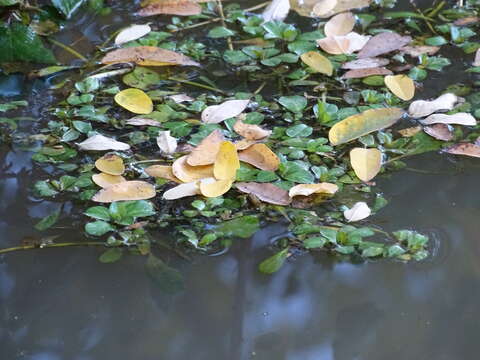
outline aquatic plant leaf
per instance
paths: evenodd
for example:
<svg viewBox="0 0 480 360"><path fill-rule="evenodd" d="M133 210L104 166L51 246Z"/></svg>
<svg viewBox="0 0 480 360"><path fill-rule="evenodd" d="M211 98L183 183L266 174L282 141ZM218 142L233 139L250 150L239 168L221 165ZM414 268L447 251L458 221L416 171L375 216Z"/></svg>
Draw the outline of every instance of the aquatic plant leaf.
<svg viewBox="0 0 480 360"><path fill-rule="evenodd" d="M382 67L389 64L390 60L383 58L365 58L363 59L358 59L350 61L346 63L342 64L342 68L345 69L360 69L375 68Z"/></svg>
<svg viewBox="0 0 480 360"><path fill-rule="evenodd" d="M224 194L230 190L232 186L234 179L221 180L217 180L213 178L208 178L206 179L201 179L199 182L199 186L201 194L206 197L211 197L211 198L220 196Z"/></svg>
<svg viewBox="0 0 480 360"><path fill-rule="evenodd" d="M306 107L308 103L306 98L303 96L296 95L292 96L283 96L279 98L278 102L284 107L288 110L294 113L301 113Z"/></svg>
<svg viewBox="0 0 480 360"><path fill-rule="evenodd" d="M329 131L329 140L334 145L339 145L376 131L389 127L399 120L404 114L403 110L399 108L380 108L378 109L369 109L359 114L353 115L335 124Z"/></svg>
<svg viewBox="0 0 480 360"><path fill-rule="evenodd" d="M98 192L93 196L92 200L96 202L106 203L110 203L115 201L134 200L141 200L153 198L156 195L155 188L152 184L142 181L127 181L112 185L107 188L103 189Z"/></svg>
<svg viewBox="0 0 480 360"><path fill-rule="evenodd" d="M260 224L259 217L255 215L246 215L248 216L243 216L227 221L226 221L216 226L216 231L220 232L229 237L250 238L254 233L258 231Z"/></svg>
<svg viewBox="0 0 480 360"><path fill-rule="evenodd" d="M172 170L175 177L182 181L186 183L191 182L205 178L214 177L214 166L210 165L192 166L188 164L187 159L187 154L177 159L172 165Z"/></svg>
<svg viewBox="0 0 480 360"><path fill-rule="evenodd" d="M239 182L235 184L235 185L238 190L244 193L256 195L255 196L259 199L264 202L272 204L285 206L290 204L291 200L289 196L287 191L273 184L269 183L247 182Z"/></svg>
<svg viewBox="0 0 480 360"><path fill-rule="evenodd" d="M96 174L92 175L92 181L97 185L103 188L106 188L114 184L115 184L127 181L126 180L125 178L119 175L112 175L105 173L99 173L101 174Z"/></svg>
<svg viewBox="0 0 480 360"><path fill-rule="evenodd" d="M239 116L233 127L234 131L248 140L258 140L263 139L271 135L272 131L264 129L257 125L244 123L243 121L246 117Z"/></svg>
<svg viewBox="0 0 480 360"><path fill-rule="evenodd" d="M332 195L338 191L338 185L326 182L316 184L299 184L294 186L290 189L288 194L290 198L297 196L309 196L313 194L320 194L320 193Z"/></svg>
<svg viewBox="0 0 480 360"><path fill-rule="evenodd" d="M80 150L93 151L100 151L113 150L124 151L130 149L130 145L102 135L94 135L82 142L77 144Z"/></svg>
<svg viewBox="0 0 480 360"><path fill-rule="evenodd" d="M240 164L238 155L234 144L228 141L225 141L221 143L213 168L214 177L218 180L231 180L235 179L237 170L240 168Z"/></svg>
<svg viewBox="0 0 480 360"><path fill-rule="evenodd" d="M461 112L452 115L442 114L433 114L429 116L425 119L419 121L424 125L439 124L455 124L469 126L475 126L477 123L476 119L470 114Z"/></svg>
<svg viewBox="0 0 480 360"><path fill-rule="evenodd" d="M355 148L350 151L350 162L353 169L358 178L363 181L367 182L374 178L379 172L381 168L382 164L382 153L378 149L374 148L370 148L366 149L362 148Z"/></svg>
<svg viewBox="0 0 480 360"><path fill-rule="evenodd" d="M366 44L358 54L358 59L374 57L394 51L399 49L409 44L413 39L409 36L402 36L394 32L383 32L372 37Z"/></svg>
<svg viewBox="0 0 480 360"><path fill-rule="evenodd" d="M133 62L139 65L148 66L170 66L174 65L197 66L201 65L188 57L182 54L169 50L151 46L138 46L136 47L128 47L114 50L106 54L101 61L104 64L111 64Z"/></svg>
<svg viewBox="0 0 480 360"><path fill-rule="evenodd" d="M214 163L221 145L225 140L222 131L218 129L215 129L196 146L187 157L187 163L192 166L207 165Z"/></svg>
<svg viewBox="0 0 480 360"><path fill-rule="evenodd" d="M107 250L100 256L98 260L102 263L113 263L118 261L122 258L123 254L123 249L119 248L120 247L116 247Z"/></svg>
<svg viewBox="0 0 480 360"><path fill-rule="evenodd" d="M71 17L71 15L86 1L84 0L51 0L52 4L61 12L64 14L67 19Z"/></svg>
<svg viewBox="0 0 480 360"><path fill-rule="evenodd" d="M156 137L157 144L161 151L165 153L170 155L174 153L178 145L177 140L178 139L176 139L170 135L170 131L159 131L157 138Z"/></svg>
<svg viewBox="0 0 480 360"><path fill-rule="evenodd" d="M146 35L151 32L151 27L147 24L140 25L134 24L122 30L121 30L115 38L115 45L121 45L131 41L136 40Z"/></svg>
<svg viewBox="0 0 480 360"><path fill-rule="evenodd" d="M116 103L131 112L137 114L150 114L153 110L153 103L149 96L143 91L139 89L134 88L130 88L121 91L115 95L114 99Z"/></svg>
<svg viewBox="0 0 480 360"><path fill-rule="evenodd" d="M242 161L252 165L262 170L269 171L275 171L279 168L280 161L277 155L264 144L254 144L246 149L239 152L238 155L239 159Z"/></svg>
<svg viewBox="0 0 480 360"><path fill-rule="evenodd" d="M216 124L221 122L227 119L235 117L241 114L246 108L250 102L250 100L228 100L219 105L215 105L209 106L203 110L201 116L202 122L209 124Z"/></svg>
<svg viewBox="0 0 480 360"><path fill-rule="evenodd" d="M342 77L347 79L352 78L363 78L378 75L389 75L394 74L389 69L383 68L366 68L362 69L353 69L346 72Z"/></svg>
<svg viewBox="0 0 480 360"><path fill-rule="evenodd" d="M324 28L324 32L326 37L335 36L341 36L345 35L349 33L353 30L356 20L354 15L350 12L344 12L333 17L325 24Z"/></svg>
<svg viewBox="0 0 480 360"><path fill-rule="evenodd" d="M122 175L125 170L123 159L119 156L115 154L106 154L100 158L95 161L95 166L98 170L104 173L112 175Z"/></svg>
<svg viewBox="0 0 480 360"><path fill-rule="evenodd" d="M85 224L85 232L90 235L97 236L101 236L109 232L114 231L115 231L115 229L112 225L107 222L100 220L92 222Z"/></svg>
<svg viewBox="0 0 480 360"><path fill-rule="evenodd" d="M47 230L49 228L55 224L58 220L61 212L61 208L60 208L56 210L51 214L45 217L41 220L34 226L36 230L41 231Z"/></svg>
<svg viewBox="0 0 480 360"><path fill-rule="evenodd" d="M263 19L265 22L274 21L283 21L287 17L290 10L290 0L273 0L264 11L262 14Z"/></svg>
<svg viewBox="0 0 480 360"><path fill-rule="evenodd" d="M408 112L411 117L415 118L419 118L424 117L439 111L445 111L452 110L454 106L459 100L459 99L455 94L447 93L442 95L436 99L431 101L419 100L412 102L409 107Z"/></svg>
<svg viewBox="0 0 480 360"><path fill-rule="evenodd" d="M326 75L331 76L333 72L333 66L329 59L322 55L318 52L314 51L309 51L301 55L301 60L315 71Z"/></svg>
<svg viewBox="0 0 480 360"><path fill-rule="evenodd" d="M423 129L425 133L429 135L438 140L445 141L449 141L453 140L454 136L454 131L452 127L447 124L443 124L439 123L440 124L436 124L429 126L425 126Z"/></svg>
<svg viewBox="0 0 480 360"><path fill-rule="evenodd" d="M164 292L168 294L175 294L180 292L184 290L185 286L185 281L182 273L166 264L160 259L156 257L150 253L147 260L146 265L145 264L147 273L153 282Z"/></svg>
<svg viewBox="0 0 480 360"><path fill-rule="evenodd" d="M415 85L413 81L408 76L404 75L390 75L386 76L384 80L387 87L391 92L401 99L405 101L411 100L414 96L415 92Z"/></svg>
<svg viewBox="0 0 480 360"><path fill-rule="evenodd" d="M471 143L460 143L452 146L444 150L447 153L458 155L463 155L473 157L480 157L480 145Z"/></svg>
<svg viewBox="0 0 480 360"><path fill-rule="evenodd" d="M200 194L200 191L198 181L190 182L178 185L164 192L162 196L164 200L173 200L196 195Z"/></svg>
<svg viewBox="0 0 480 360"><path fill-rule="evenodd" d="M365 202L357 202L349 209L344 211L344 215L345 219L349 222L354 222L362 220L370 216L371 214L371 210Z"/></svg>
<svg viewBox="0 0 480 360"><path fill-rule="evenodd" d="M288 248L283 249L283 250L268 258L259 264L259 271L265 274L270 274L274 273L280 269L283 265L288 257L289 248Z"/></svg>
<svg viewBox="0 0 480 360"><path fill-rule="evenodd" d="M369 40L370 36L361 35L355 32L350 32L349 34L342 36L333 36L320 39L317 40L317 45L321 47L327 53L336 55L343 54L351 54L362 49Z"/></svg>
<svg viewBox="0 0 480 360"><path fill-rule="evenodd" d="M202 9L200 5L196 2L191 0L158 0L154 1L149 1L146 6L141 9L138 13L138 15L143 16L148 16L164 14L169 15L189 16L193 15L197 15L201 14Z"/></svg>
<svg viewBox="0 0 480 360"><path fill-rule="evenodd" d="M172 166L162 165L153 165L144 169L146 173L150 176L158 178L162 178L173 181L178 183L182 182L174 175L172 170Z"/></svg>

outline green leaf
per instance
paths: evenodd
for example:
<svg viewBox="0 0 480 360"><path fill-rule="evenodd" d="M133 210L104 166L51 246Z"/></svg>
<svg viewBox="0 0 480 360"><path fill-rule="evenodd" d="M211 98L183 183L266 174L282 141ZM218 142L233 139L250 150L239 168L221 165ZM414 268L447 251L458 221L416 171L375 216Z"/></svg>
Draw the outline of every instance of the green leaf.
<svg viewBox="0 0 480 360"><path fill-rule="evenodd" d="M288 256L289 247L288 249L288 247L270 257L265 260L259 264L259 271L265 274L271 274L279 270L284 263Z"/></svg>
<svg viewBox="0 0 480 360"><path fill-rule="evenodd" d="M96 222L91 222L86 224L85 226L85 230L87 234L95 236L101 236L111 231L114 231L115 229L112 225L107 222L103 221L94 221Z"/></svg>
<svg viewBox="0 0 480 360"><path fill-rule="evenodd" d="M47 181L39 181L35 183L34 188L34 192L36 196L43 197L50 197L55 195L58 194L58 190L57 192Z"/></svg>
<svg viewBox="0 0 480 360"><path fill-rule="evenodd" d="M375 257L380 256L383 252L384 249L381 247L377 247L373 246L371 247L365 248L362 252L362 256L365 257Z"/></svg>
<svg viewBox="0 0 480 360"><path fill-rule="evenodd" d="M86 134L91 131L93 130L92 127L92 126L89 122L79 121L73 121L72 124L75 129L82 133Z"/></svg>
<svg viewBox="0 0 480 360"><path fill-rule="evenodd" d="M425 39L425 44L431 46L440 46L448 43L448 41L442 36L434 36L436 37L432 37Z"/></svg>
<svg viewBox="0 0 480 360"><path fill-rule="evenodd" d="M184 279L181 273L177 270L168 266L160 259L151 254L150 254L147 261L146 265L146 269L147 273L154 283L162 290L166 293L170 294L174 294L179 292L183 290L185 286L184 283Z"/></svg>
<svg viewBox="0 0 480 360"><path fill-rule="evenodd" d="M136 201L119 201L111 203L109 210L110 215L115 222L122 225L130 225L134 223L137 217L141 217L154 215L155 213L153 205L150 201L142 200Z"/></svg>
<svg viewBox="0 0 480 360"><path fill-rule="evenodd" d="M253 215L247 215L230 220L222 223L217 226L216 231L221 232L226 236L234 237L247 238L251 237L258 230L260 225L258 217Z"/></svg>
<svg viewBox="0 0 480 360"><path fill-rule="evenodd" d="M237 33L225 27L221 26L217 26L217 27L212 28L209 32L207 36L211 38L223 38L233 36Z"/></svg>
<svg viewBox="0 0 480 360"><path fill-rule="evenodd" d="M52 4L61 12L65 15L66 18L70 18L73 13L83 4L84 0L52 0Z"/></svg>
<svg viewBox="0 0 480 360"><path fill-rule="evenodd" d="M49 228L56 223L58 219L61 212L61 209L57 209L51 214L44 218L39 222L35 225L35 228L40 231L43 231Z"/></svg>
<svg viewBox="0 0 480 360"><path fill-rule="evenodd" d="M308 249L321 248L325 245L327 241L325 238L321 237L312 237L305 239L303 243L305 248Z"/></svg>
<svg viewBox="0 0 480 360"><path fill-rule="evenodd" d="M280 104L288 110L295 113L299 113L303 111L306 107L307 105L307 100L305 97L296 95L294 96L282 96L278 101Z"/></svg>
<svg viewBox="0 0 480 360"><path fill-rule="evenodd" d="M146 90L153 85L157 85L160 81L160 75L155 71L151 69L143 67L137 66L133 71L125 75L121 80L128 86L141 89Z"/></svg>
<svg viewBox="0 0 480 360"><path fill-rule="evenodd" d="M51 51L45 48L39 36L29 27L15 21L14 23L7 26L5 23L0 25L0 63L7 62L15 62L19 61L43 63L55 63L56 59Z"/></svg>
<svg viewBox="0 0 480 360"><path fill-rule="evenodd" d="M84 214L87 216L100 220L109 221L111 219L109 211L106 207L100 206L95 206L87 209Z"/></svg>
<svg viewBox="0 0 480 360"><path fill-rule="evenodd" d="M309 184L314 182L314 176L307 170L298 164L294 162L285 162L280 164L279 170L280 176L286 180L298 183L305 184Z"/></svg>
<svg viewBox="0 0 480 360"><path fill-rule="evenodd" d="M304 124L299 124L290 127L286 130L286 134L290 137L307 137L311 135L313 131L313 128Z"/></svg>
<svg viewBox="0 0 480 360"><path fill-rule="evenodd" d="M121 258L123 254L123 250L120 248L111 248L106 251L99 257L99 261L103 263L113 263L121 259Z"/></svg>
<svg viewBox="0 0 480 360"><path fill-rule="evenodd" d="M17 4L21 2L21 0L0 0L0 6L9 6Z"/></svg>

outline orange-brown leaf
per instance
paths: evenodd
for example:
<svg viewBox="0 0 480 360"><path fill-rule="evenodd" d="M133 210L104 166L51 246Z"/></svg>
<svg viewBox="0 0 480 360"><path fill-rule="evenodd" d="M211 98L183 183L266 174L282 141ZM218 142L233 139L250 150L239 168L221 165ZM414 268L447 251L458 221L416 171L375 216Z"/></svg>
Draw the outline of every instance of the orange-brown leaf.
<svg viewBox="0 0 480 360"><path fill-rule="evenodd" d="M264 202L277 205L282 205L284 206L290 204L291 200L289 196L287 191L281 188L269 183L245 182L240 182L235 185L238 190L244 193L256 195L255 196L259 199Z"/></svg>
<svg viewBox="0 0 480 360"><path fill-rule="evenodd" d="M139 65L150 66L163 66L176 65L199 66L201 65L199 64L183 54L177 53L173 51L152 46L139 46L135 47L130 47L114 50L108 53L101 61L104 64L113 64L118 63L133 62Z"/></svg>
<svg viewBox="0 0 480 360"><path fill-rule="evenodd" d="M141 9L138 13L138 15L143 16L149 16L163 14L185 16L196 15L201 14L202 9L200 5L193 1L187 0L159 0L148 2L148 5Z"/></svg>
<svg viewBox="0 0 480 360"><path fill-rule="evenodd" d="M180 183L181 181L174 175L172 170L172 166L164 165L153 165L146 168L145 167L145 172L150 176L158 178L162 178L173 181L174 182Z"/></svg>
<svg viewBox="0 0 480 360"><path fill-rule="evenodd" d="M276 154L271 151L265 144L255 144L244 150L239 152L239 159L242 161L252 165L262 170L269 171L277 171L280 161Z"/></svg>
<svg viewBox="0 0 480 360"><path fill-rule="evenodd" d="M218 153L221 144L224 140L223 134L220 130L216 129L201 141L198 146L194 148L187 158L187 163L192 166L207 165L214 163Z"/></svg>
<svg viewBox="0 0 480 360"><path fill-rule="evenodd" d="M134 200L140 200L153 198L156 194L155 189L153 185L147 182L141 181L125 181L110 186L97 192L93 197L92 200L96 202L106 203L110 203L115 201Z"/></svg>

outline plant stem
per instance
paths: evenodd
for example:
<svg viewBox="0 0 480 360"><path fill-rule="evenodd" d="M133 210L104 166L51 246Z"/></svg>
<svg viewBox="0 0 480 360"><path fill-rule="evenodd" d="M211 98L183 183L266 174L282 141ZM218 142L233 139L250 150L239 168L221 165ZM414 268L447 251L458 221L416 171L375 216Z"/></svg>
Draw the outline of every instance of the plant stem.
<svg viewBox="0 0 480 360"><path fill-rule="evenodd" d="M181 79L171 77L169 80L174 81L197 87L202 88L213 91L219 93L223 95L227 95L228 94L224 91L207 85L199 83Z"/></svg>
<svg viewBox="0 0 480 360"><path fill-rule="evenodd" d="M225 16L224 14L222 0L217 0L217 4L222 26L226 29L228 29L225 22ZM229 50L233 51L234 50L231 37L229 35L227 38L227 42Z"/></svg>
<svg viewBox="0 0 480 360"><path fill-rule="evenodd" d="M35 249L54 248L60 247L85 246L105 246L105 242L67 242L65 243L54 243L50 244L32 245L27 245L0 249L0 254L3 254L18 251Z"/></svg>
<svg viewBox="0 0 480 360"><path fill-rule="evenodd" d="M49 38L47 38L49 42L61 48L78 58L83 61L88 62L88 59L79 53L74 49L69 46L62 43L56 40Z"/></svg>

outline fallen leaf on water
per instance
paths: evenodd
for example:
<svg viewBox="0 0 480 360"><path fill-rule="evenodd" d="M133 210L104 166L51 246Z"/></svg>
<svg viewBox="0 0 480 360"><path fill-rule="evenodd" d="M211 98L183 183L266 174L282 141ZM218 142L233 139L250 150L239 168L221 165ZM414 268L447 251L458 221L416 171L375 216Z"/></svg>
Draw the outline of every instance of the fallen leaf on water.
<svg viewBox="0 0 480 360"><path fill-rule="evenodd" d="M183 94L177 94L168 96L168 98L172 100L177 103L190 102L194 101L195 99L191 97L186 94L182 93Z"/></svg>
<svg viewBox="0 0 480 360"><path fill-rule="evenodd" d="M438 140L445 141L450 141L454 138L453 129L452 127L446 124L444 124L438 123L440 124L436 124L429 126L424 127L424 132Z"/></svg>
<svg viewBox="0 0 480 360"><path fill-rule="evenodd" d="M262 16L265 22L272 21L272 20L277 21L283 21L287 16L290 10L290 0L273 0L265 10L262 14Z"/></svg>
<svg viewBox="0 0 480 360"><path fill-rule="evenodd" d="M235 184L235 185L238 190L244 193L256 195L255 196L259 199L264 202L277 205L289 205L291 201L287 191L272 184L268 183L246 182L239 182Z"/></svg>
<svg viewBox="0 0 480 360"><path fill-rule="evenodd" d="M265 144L255 144L244 150L239 152L239 159L242 161L252 165L262 170L269 171L275 171L279 168L280 161L276 154L269 149Z"/></svg>
<svg viewBox="0 0 480 360"><path fill-rule="evenodd" d="M142 181L125 181L110 186L97 192L93 197L92 200L96 202L106 203L110 203L116 201L137 200L141 200L153 198L156 195L155 188L152 184Z"/></svg>
<svg viewBox="0 0 480 360"><path fill-rule="evenodd" d="M382 162L382 153L378 149L372 148L367 149L361 148L355 148L350 151L350 162L353 169L358 178L363 181L367 182L374 178L379 172L381 168Z"/></svg>
<svg viewBox="0 0 480 360"><path fill-rule="evenodd" d="M475 57L473 62L472 65L476 67L480 66L480 49L477 49L476 54L475 52Z"/></svg>
<svg viewBox="0 0 480 360"><path fill-rule="evenodd" d="M162 178L173 181L179 183L181 182L174 174L172 170L172 166L164 165L153 165L144 169L146 173L150 176L158 178Z"/></svg>
<svg viewBox="0 0 480 360"><path fill-rule="evenodd" d="M120 142L102 135L94 135L82 142L77 144L80 150L95 151L102 151L111 150L124 151L130 149L130 145L126 144L127 143Z"/></svg>
<svg viewBox="0 0 480 360"><path fill-rule="evenodd" d="M357 202L353 207L343 212L345 219L349 222L354 222L362 220L370 216L371 214L371 210L365 202Z"/></svg>
<svg viewBox="0 0 480 360"><path fill-rule="evenodd" d="M207 165L214 163L221 145L224 140L225 140L222 132L218 129L213 131L199 143L199 145L193 149L187 158L187 163L192 166Z"/></svg>
<svg viewBox="0 0 480 360"><path fill-rule="evenodd" d="M350 12L346 12L337 15L333 17L325 24L324 28L324 32L327 37L334 36L340 36L345 35L349 33L353 30L356 20L354 15Z"/></svg>
<svg viewBox="0 0 480 360"><path fill-rule="evenodd" d="M116 45L120 45L140 38L144 36L150 32L151 31L151 27L147 24L143 25L135 25L137 24L129 26L129 27L122 30L121 30L115 38L115 43Z"/></svg>
<svg viewBox="0 0 480 360"><path fill-rule="evenodd" d="M403 110L399 108L380 108L378 109L369 109L359 114L353 115L335 124L329 131L329 140L333 145L337 145L345 143L370 133L376 131L389 127L399 120L404 114Z"/></svg>
<svg viewBox="0 0 480 360"><path fill-rule="evenodd" d="M476 23L480 21L480 18L476 16L468 16L470 17L466 17L455 20L453 23L456 26L464 26Z"/></svg>
<svg viewBox="0 0 480 360"><path fill-rule="evenodd" d="M442 95L436 99L431 101L419 100L412 102L409 107L408 112L411 117L415 118L419 118L424 117L436 112L441 111L445 111L452 110L454 106L459 100L457 96L451 93L447 93Z"/></svg>
<svg viewBox="0 0 480 360"><path fill-rule="evenodd" d="M178 185L168 190L163 193L162 198L166 200L173 200L191 196L199 195L200 191L198 184L198 180L193 182L190 182Z"/></svg>
<svg viewBox="0 0 480 360"><path fill-rule="evenodd" d="M401 52L415 58L420 56L424 54L430 55L434 55L436 53L440 50L440 47L436 46L430 46L425 45L421 46L405 46L400 49Z"/></svg>
<svg viewBox="0 0 480 360"><path fill-rule="evenodd" d="M225 141L221 143L213 168L214 177L218 180L231 180L235 179L237 170L240 168L239 158L234 144L228 141Z"/></svg>
<svg viewBox="0 0 480 360"><path fill-rule="evenodd" d="M371 0L318 0L312 10L313 16L324 17L329 17L337 13L348 11L354 9L366 7L370 4ZM303 3L303 0L295 0L302 3Z"/></svg>
<svg viewBox="0 0 480 360"><path fill-rule="evenodd" d="M153 126L160 127L162 126L160 122L152 119L138 117L134 117L134 118L129 119L124 122L128 125L137 126Z"/></svg>
<svg viewBox="0 0 480 360"><path fill-rule="evenodd" d="M365 36L354 32L352 32L344 36L338 36L328 37L317 40L317 44L327 53L336 55L343 54L351 54L363 48L370 38L369 36Z"/></svg>
<svg viewBox="0 0 480 360"><path fill-rule="evenodd" d="M470 114L466 113L457 113L452 115L440 114L434 114L429 116L425 119L419 121L424 125L428 125L441 123L444 124L455 124L469 126L475 126L477 123L476 119Z"/></svg>
<svg viewBox="0 0 480 360"><path fill-rule="evenodd" d="M197 66L201 65L184 55L173 51L152 46L139 46L137 47L130 47L114 50L106 54L106 56L100 61L104 64L109 64L133 62L139 65L150 66L169 66L174 65Z"/></svg>
<svg viewBox="0 0 480 360"><path fill-rule="evenodd" d="M397 131L404 137L411 137L418 133L418 132L422 131L422 127L420 126L415 126L413 127L405 128Z"/></svg>
<svg viewBox="0 0 480 360"><path fill-rule="evenodd" d="M372 37L358 54L358 59L365 58L376 57L376 56L388 53L399 49L409 44L413 39L409 36L402 36L394 32L383 32Z"/></svg>
<svg viewBox="0 0 480 360"><path fill-rule="evenodd" d="M243 122L244 118L245 117L239 116L233 127L234 131L243 137L247 140L259 140L267 137L271 135L272 131L264 129L257 125L251 124L247 124ZM235 144L237 148L238 149L237 143Z"/></svg>
<svg viewBox="0 0 480 360"><path fill-rule="evenodd" d="M389 64L389 60L384 58L365 58L363 59L359 59L347 62L342 65L343 70L344 69L362 69L373 68L382 67Z"/></svg>
<svg viewBox="0 0 480 360"><path fill-rule="evenodd" d="M234 143L234 144L238 152L239 151L244 150L248 148L257 143L258 143L258 141L252 140L243 139L241 140Z"/></svg>
<svg viewBox="0 0 480 360"><path fill-rule="evenodd" d="M217 197L222 195L229 191L231 188L234 180L232 179L223 180L219 180L212 178L207 178L200 180L200 186L199 184L201 194L206 197Z"/></svg>
<svg viewBox="0 0 480 360"><path fill-rule="evenodd" d="M235 117L242 113L246 108L251 100L228 100L219 105L215 105L209 106L202 111L201 118L204 123L219 123L227 119Z"/></svg>
<svg viewBox="0 0 480 360"><path fill-rule="evenodd" d="M394 74L389 70L385 68L365 68L363 69L356 69L350 70L341 77L346 78L363 78L376 75L389 75Z"/></svg>
<svg viewBox="0 0 480 360"><path fill-rule="evenodd" d="M289 197L292 198L296 196L309 196L313 194L318 194L320 193L332 195L338 191L338 186L335 184L324 182L317 184L299 184L292 187L289 191Z"/></svg>
<svg viewBox="0 0 480 360"><path fill-rule="evenodd" d="M156 137L157 144L161 151L162 151L167 154L173 154L176 150L178 144L176 139L170 135L170 131L159 131L157 138Z"/></svg>
<svg viewBox="0 0 480 360"><path fill-rule="evenodd" d="M92 175L92 181L97 185L103 188L106 188L114 184L115 184L127 181L126 180L125 178L119 175L112 175L104 173L99 173L101 174L96 174Z"/></svg>
<svg viewBox="0 0 480 360"><path fill-rule="evenodd" d="M95 161L95 167L100 171L107 174L114 175L122 175L125 170L123 159L119 156L115 154L106 154L100 158Z"/></svg>
<svg viewBox="0 0 480 360"><path fill-rule="evenodd" d="M190 0L158 0L154 1L148 1L146 5L142 9L138 11L138 15L143 16L148 16L164 14L169 15L175 15L184 16L197 15L201 14L202 9L200 5L194 1Z"/></svg>
<svg viewBox="0 0 480 360"><path fill-rule="evenodd" d="M149 96L143 91L139 89L134 88L130 88L121 91L115 95L114 99L116 103L131 112L137 114L150 114L153 110L153 103Z"/></svg>
<svg viewBox="0 0 480 360"><path fill-rule="evenodd" d="M405 101L411 100L414 96L415 92L415 85L412 79L405 75L390 75L386 76L384 80L387 87L392 93L401 99Z"/></svg>
<svg viewBox="0 0 480 360"><path fill-rule="evenodd" d="M476 144L468 143L460 143L452 146L446 149L445 152L448 153L458 155L463 155L473 157L480 157L480 145Z"/></svg>
<svg viewBox="0 0 480 360"><path fill-rule="evenodd" d="M322 55L318 52L314 51L309 51L301 55L301 60L310 67L316 72L331 76L333 72L333 66L329 59Z"/></svg>
<svg viewBox="0 0 480 360"><path fill-rule="evenodd" d="M213 177L213 165L196 166L192 166L187 163L187 155L181 157L174 161L172 165L172 170L174 175L180 180L185 183L194 181L199 180L203 178Z"/></svg>

